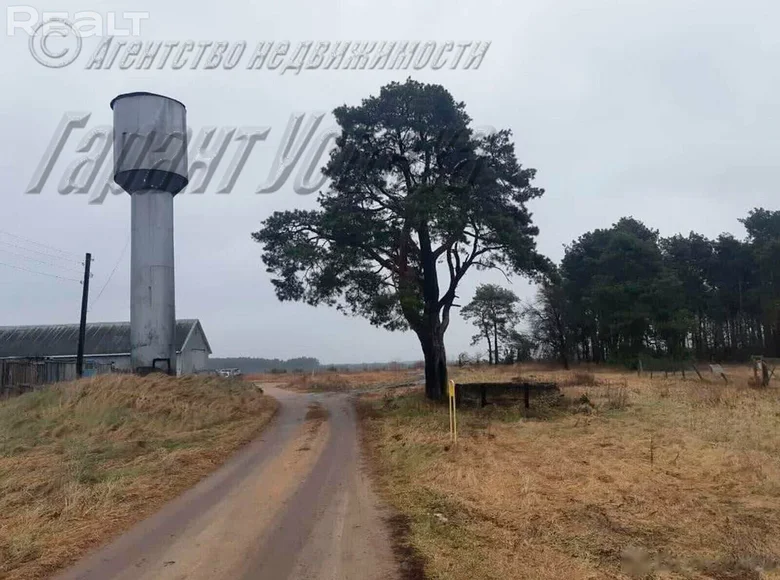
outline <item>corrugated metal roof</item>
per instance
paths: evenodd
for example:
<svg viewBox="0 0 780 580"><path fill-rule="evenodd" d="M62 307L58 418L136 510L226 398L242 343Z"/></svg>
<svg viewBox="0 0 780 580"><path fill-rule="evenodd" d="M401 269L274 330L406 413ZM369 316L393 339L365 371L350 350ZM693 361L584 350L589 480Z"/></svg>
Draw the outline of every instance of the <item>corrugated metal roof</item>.
<svg viewBox="0 0 780 580"><path fill-rule="evenodd" d="M77 323L68 325L14 326L0 327L0 358L17 357L43 357L76 355L77 351L79 328ZM130 354L130 322L110 322L108 323L88 323L86 328L85 355ZM194 325L201 325L197 319L177 320L175 333L176 351L180 352Z"/></svg>

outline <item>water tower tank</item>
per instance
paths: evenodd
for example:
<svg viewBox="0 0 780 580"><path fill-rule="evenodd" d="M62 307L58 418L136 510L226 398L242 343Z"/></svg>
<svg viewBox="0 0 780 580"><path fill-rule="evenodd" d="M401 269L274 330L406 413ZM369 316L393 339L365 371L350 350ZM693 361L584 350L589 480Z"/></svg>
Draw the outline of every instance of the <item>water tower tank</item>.
<svg viewBox="0 0 780 580"><path fill-rule="evenodd" d="M146 92L137 92L119 95L111 103L114 115L114 155L116 183L129 193L148 190L167 191L174 195L182 190L188 182L186 107L177 100Z"/></svg>
<svg viewBox="0 0 780 580"><path fill-rule="evenodd" d="M120 95L111 102L114 115L114 140L115 182L131 195L131 364L133 369L142 373L154 369L174 373L176 369L174 240L173 197L188 184L186 107L178 101L157 94L136 92Z"/></svg>

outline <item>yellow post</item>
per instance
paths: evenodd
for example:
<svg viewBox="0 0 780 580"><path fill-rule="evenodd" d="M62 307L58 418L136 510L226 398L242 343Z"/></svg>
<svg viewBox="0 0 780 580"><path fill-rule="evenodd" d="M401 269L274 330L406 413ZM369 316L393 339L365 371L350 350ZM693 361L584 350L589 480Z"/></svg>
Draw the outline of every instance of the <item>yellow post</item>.
<svg viewBox="0 0 780 580"><path fill-rule="evenodd" d="M454 425L454 432L455 442L457 442L458 436L457 411L457 407L456 402L457 404L455 385L453 381L453 403Z"/></svg>
<svg viewBox="0 0 780 580"><path fill-rule="evenodd" d="M452 404L452 399L450 395L450 391L448 387L448 405L449 427L449 438L452 439L453 433L453 427Z"/></svg>
<svg viewBox="0 0 780 580"><path fill-rule="evenodd" d="M453 380L452 384L453 394L453 404L454 426L454 436L455 442L457 442L458 436L457 412L456 386Z"/></svg>
<svg viewBox="0 0 780 580"><path fill-rule="evenodd" d="M450 420L450 436L453 442L457 441L457 416L455 392L455 382L450 379L448 386L448 397Z"/></svg>
<svg viewBox="0 0 780 580"><path fill-rule="evenodd" d="M451 441L453 437L453 421L452 404L451 387L448 383L447 397L448 395L448 404L449 426L449 437Z"/></svg>

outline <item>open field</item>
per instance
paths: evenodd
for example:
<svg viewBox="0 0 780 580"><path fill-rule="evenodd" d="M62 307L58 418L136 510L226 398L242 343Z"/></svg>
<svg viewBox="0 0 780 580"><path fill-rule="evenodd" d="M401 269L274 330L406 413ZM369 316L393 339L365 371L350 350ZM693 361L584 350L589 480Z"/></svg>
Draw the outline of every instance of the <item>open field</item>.
<svg viewBox="0 0 780 580"><path fill-rule="evenodd" d="M733 383L727 386L713 377L709 383L693 378L648 378L620 372L555 371L540 366L452 369L458 382L479 382L533 376L539 380L558 382L564 395L533 399L528 419L519 403L460 410L460 440L456 446L449 445L447 407L426 402L419 389L365 396L362 403L364 438L384 496L399 513L402 552L423 567L427 578L455 580L500 579L512 578L534 580L625 578L755 579L780 577L780 389L776 380L765 390L748 388L749 367L727 368Z"/></svg>
<svg viewBox="0 0 780 580"><path fill-rule="evenodd" d="M278 374L268 373L247 375L244 380L251 382L278 383L287 389L299 392L343 392L370 387L388 387L421 379L424 375L423 371L416 369L404 369L402 370L383 370L344 372L319 371L315 373L284 373Z"/></svg>
<svg viewBox="0 0 780 580"><path fill-rule="evenodd" d="M46 577L149 514L223 463L235 449L254 438L274 414L277 402L244 383L204 377L173 378L158 376L143 378L125 375L113 375L62 384L0 402L0 578L32 580Z"/></svg>

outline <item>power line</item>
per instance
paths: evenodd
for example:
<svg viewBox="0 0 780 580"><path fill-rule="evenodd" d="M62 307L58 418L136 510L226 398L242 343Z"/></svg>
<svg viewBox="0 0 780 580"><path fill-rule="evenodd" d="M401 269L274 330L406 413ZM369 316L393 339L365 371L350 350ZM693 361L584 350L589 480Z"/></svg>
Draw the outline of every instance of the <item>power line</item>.
<svg viewBox="0 0 780 580"><path fill-rule="evenodd" d="M116 263L111 272L107 280L89 307L90 311L95 304L102 295L104 291L110 282L120 263L126 251L130 241L130 236L128 235L126 242L123 249L118 258Z"/></svg>
<svg viewBox="0 0 780 580"><path fill-rule="evenodd" d="M83 263L81 261L65 257L65 256L56 255L48 253L21 245L6 241L0 239L0 244L17 248L25 251L30 252L47 257L57 259L69 261L80 265Z"/></svg>
<svg viewBox="0 0 780 580"><path fill-rule="evenodd" d="M51 258L72 262L79 265L83 265L82 261L77 259L71 258L65 255L55 254L32 248L9 241L0 239L0 244L1 244L17 248L22 250Z"/></svg>
<svg viewBox="0 0 780 580"><path fill-rule="evenodd" d="M74 253L57 248L56 247L41 243L31 239L8 232L4 230L0 230L0 234L4 234L17 239L23 241L34 244L36 246L68 256L72 260L78 257ZM80 260L74 260L77 261L80 263Z"/></svg>
<svg viewBox="0 0 780 580"><path fill-rule="evenodd" d="M0 248L0 251L15 256L34 262L50 266L57 268L61 268L67 270L74 270L77 268L74 266L58 264L52 262L41 260L2 248Z"/></svg>
<svg viewBox="0 0 780 580"><path fill-rule="evenodd" d="M81 283L81 280L56 275L26 268L1 262L0 261L0 265L4 266L18 270L37 274L51 277L72 282Z"/></svg>

